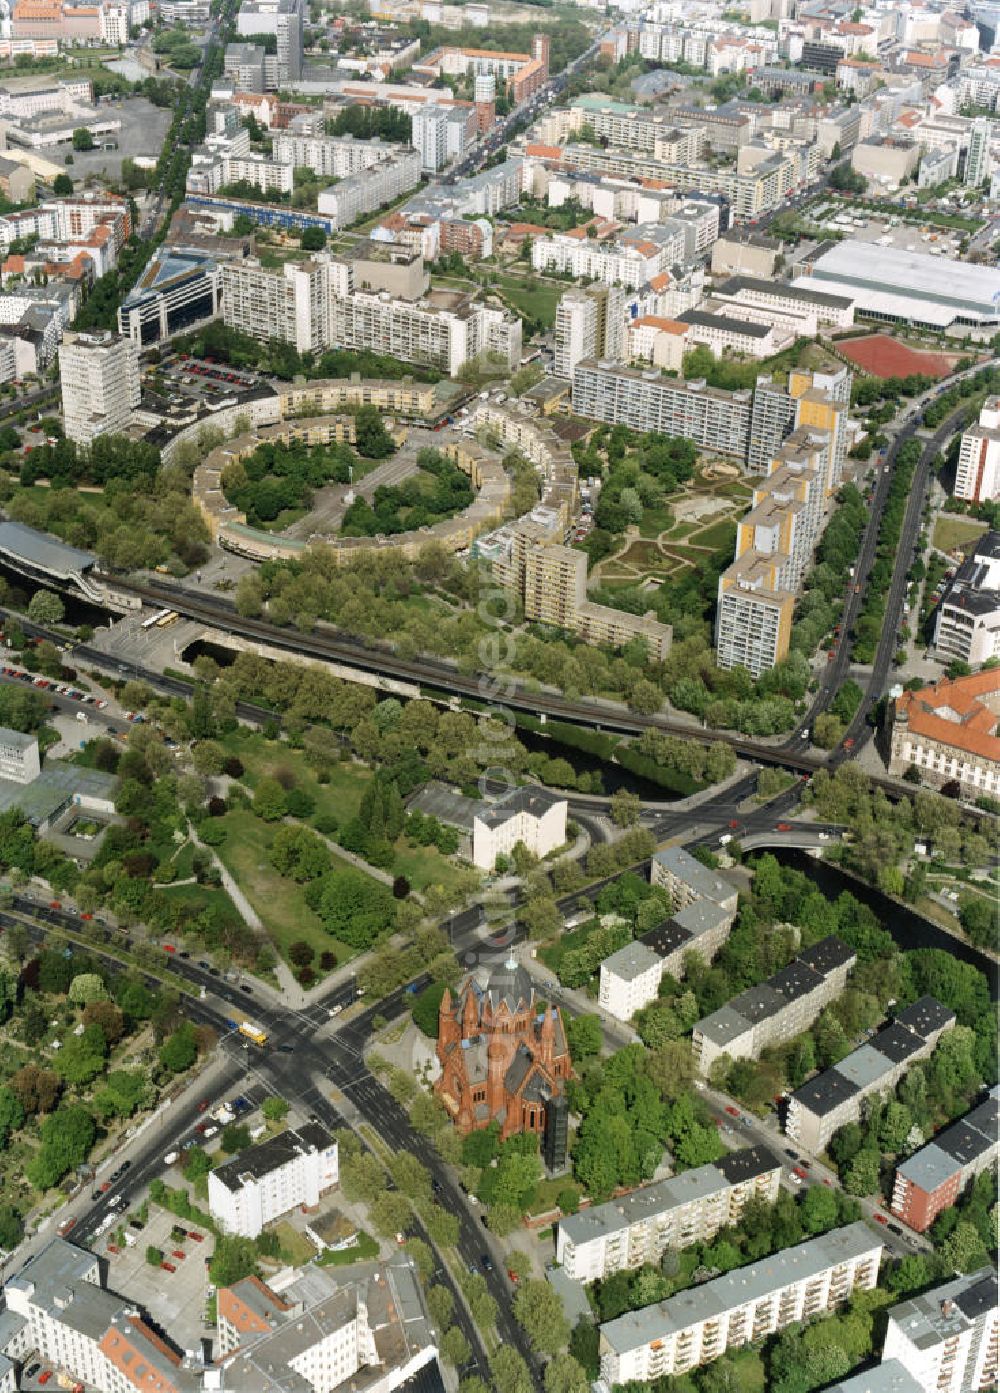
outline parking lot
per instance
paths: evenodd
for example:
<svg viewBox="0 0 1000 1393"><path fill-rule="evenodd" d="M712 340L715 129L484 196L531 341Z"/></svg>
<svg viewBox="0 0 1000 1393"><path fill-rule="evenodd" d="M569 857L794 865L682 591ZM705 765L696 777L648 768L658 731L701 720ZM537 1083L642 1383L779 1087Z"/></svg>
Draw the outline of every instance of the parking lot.
<svg viewBox="0 0 1000 1393"><path fill-rule="evenodd" d="M901 216L874 215L864 209L837 199L823 198L803 208L801 217L814 224L821 235L841 235L862 242L875 243L900 250L918 251L925 254L939 254L957 258L959 244L970 236L966 230L935 225L933 212L922 218L919 209L899 210L906 213L906 220Z"/></svg>
<svg viewBox="0 0 1000 1393"><path fill-rule="evenodd" d="M150 391L173 398L179 396L192 400L216 403L222 399L257 385L260 379L254 373L183 355L171 355L158 364L150 364L143 372L143 387Z"/></svg>
<svg viewBox="0 0 1000 1393"><path fill-rule="evenodd" d="M125 1227L134 1242L113 1252L115 1227L94 1244L94 1248L108 1263L107 1285L111 1290L125 1293L156 1320L181 1348L199 1348L201 1339L214 1333L204 1320L208 1291L207 1262L215 1246L211 1232L189 1220L183 1220L155 1206L150 1206L149 1218L143 1230ZM175 1270L171 1272L146 1262L146 1251L149 1246L157 1247Z"/></svg>

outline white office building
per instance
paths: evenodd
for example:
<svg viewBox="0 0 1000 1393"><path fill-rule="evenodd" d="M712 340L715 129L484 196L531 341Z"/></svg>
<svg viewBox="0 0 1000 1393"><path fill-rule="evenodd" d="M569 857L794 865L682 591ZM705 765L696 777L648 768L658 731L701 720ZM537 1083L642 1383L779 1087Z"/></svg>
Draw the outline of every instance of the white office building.
<svg viewBox="0 0 1000 1393"><path fill-rule="evenodd" d="M499 855L509 856L519 842L537 857L542 858L566 841L567 800L537 785L527 785L511 790L477 813L474 818L472 835L472 861L477 868L492 871Z"/></svg>
<svg viewBox="0 0 1000 1393"><path fill-rule="evenodd" d="M795 1323L825 1313L848 1299L855 1290L873 1290L876 1284L883 1245L866 1223L859 1221L775 1254L648 1307L631 1312L600 1326L601 1376L609 1386L679 1374L713 1361L731 1348L742 1347Z"/></svg>
<svg viewBox="0 0 1000 1393"><path fill-rule="evenodd" d="M328 260L288 262L278 271L263 268L258 261L227 262L222 268L223 317L225 325L257 338L273 339L292 344L300 352L321 352L332 344L331 308L334 295L349 293L350 269L342 262Z"/></svg>
<svg viewBox="0 0 1000 1393"><path fill-rule="evenodd" d="M559 1221L555 1258L570 1278L585 1283L605 1278L615 1272L658 1262L667 1249L682 1249L694 1243L709 1241L719 1230L737 1222L748 1199L757 1198L771 1204L777 1198L782 1164L766 1147L757 1146L729 1153L717 1162L701 1166L582 1211Z"/></svg>
<svg viewBox="0 0 1000 1393"><path fill-rule="evenodd" d="M79 444L88 444L100 435L124 432L139 405L141 394L137 347L131 340L108 333L66 334L59 350L59 364L65 432L68 438Z"/></svg>
<svg viewBox="0 0 1000 1393"><path fill-rule="evenodd" d="M521 320L502 310L471 301L453 308L447 295L443 304L433 295L417 303L393 298L387 293L355 292L345 298L334 299L331 308L333 342L346 348L388 354L404 362L428 364L454 376L466 362L488 352L498 353L512 370L518 365L522 353Z"/></svg>
<svg viewBox="0 0 1000 1393"><path fill-rule="evenodd" d="M297 1129L289 1129L249 1149L209 1174L208 1196L210 1213L228 1233L255 1238L266 1224L299 1205L316 1205L322 1193L338 1183L338 1145L322 1127L314 1123L308 1123Z"/></svg>
<svg viewBox="0 0 1000 1393"><path fill-rule="evenodd" d="M971 554L967 555L947 585L936 610L934 637L935 652L946 661L959 660L975 666L1000 656L1000 532L991 529L978 540Z"/></svg>
<svg viewBox="0 0 1000 1393"><path fill-rule="evenodd" d="M1000 1315L996 1272L988 1267L968 1275L964 1275L903 1302L889 1309L882 1359L898 1361L917 1382L920 1388L940 1393L967 1393L996 1386L998 1367L998 1341L1000 1337Z"/></svg>

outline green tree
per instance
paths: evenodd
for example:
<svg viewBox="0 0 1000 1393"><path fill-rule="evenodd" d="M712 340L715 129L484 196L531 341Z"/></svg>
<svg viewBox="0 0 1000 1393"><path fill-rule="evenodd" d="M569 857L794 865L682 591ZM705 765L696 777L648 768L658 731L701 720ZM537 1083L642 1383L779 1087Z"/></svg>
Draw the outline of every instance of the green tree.
<svg viewBox="0 0 1000 1393"><path fill-rule="evenodd" d="M529 1280L519 1285L513 1300L513 1311L516 1319L525 1331L534 1350L539 1354L554 1355L565 1347L569 1339L570 1327L564 1313L561 1300L554 1288L545 1280Z"/></svg>
<svg viewBox="0 0 1000 1393"><path fill-rule="evenodd" d="M68 175L64 173L60 173L55 176L53 183L53 192L56 197L61 197L72 196L74 188L72 178Z"/></svg>
<svg viewBox="0 0 1000 1393"><path fill-rule="evenodd" d="M454 1297L450 1289L440 1284L434 1284L427 1290L426 1298L429 1311L437 1327L441 1330L447 1329L450 1324L454 1309Z"/></svg>
<svg viewBox="0 0 1000 1393"><path fill-rule="evenodd" d="M95 144L94 139L89 129L85 127L75 128L72 134L72 145L74 150L82 152L93 150Z"/></svg>
<svg viewBox="0 0 1000 1393"><path fill-rule="evenodd" d="M533 1393L534 1386L531 1374L521 1355L511 1345L502 1345L490 1361L490 1372L497 1393Z"/></svg>
<svg viewBox="0 0 1000 1393"><path fill-rule="evenodd" d="M286 815L286 795L282 785L273 777L264 777L258 784L254 792L253 803L253 812L263 820L269 822L278 821Z"/></svg>
<svg viewBox="0 0 1000 1393"><path fill-rule="evenodd" d="M460 1329L456 1326L452 1326L444 1332L439 1341L439 1347L445 1360L457 1369L463 1366L470 1360L471 1350L468 1341Z"/></svg>
<svg viewBox="0 0 1000 1393"><path fill-rule="evenodd" d="M24 1233L23 1221L17 1210L11 1204L0 1204L0 1249L9 1251L17 1247L23 1239Z"/></svg>
<svg viewBox="0 0 1000 1393"><path fill-rule="evenodd" d="M571 1056L578 1066L583 1060L599 1054L602 1046L602 1035L600 1019L596 1014L586 1014L569 1019L566 1024L566 1034Z"/></svg>
<svg viewBox="0 0 1000 1393"><path fill-rule="evenodd" d="M197 1055L197 1038L195 1028L191 1022L186 1021L168 1037L160 1047L159 1056L161 1064L172 1073L179 1073L189 1068L194 1062Z"/></svg>
<svg viewBox="0 0 1000 1393"><path fill-rule="evenodd" d="M153 1245L147 1245L145 1252L145 1260L147 1264L154 1268L159 1268L164 1259L163 1250Z"/></svg>
<svg viewBox="0 0 1000 1393"><path fill-rule="evenodd" d="M261 1105L261 1110L264 1117L269 1121L281 1122L289 1111L289 1103L283 1098L274 1095L266 1097Z"/></svg>
<svg viewBox="0 0 1000 1393"><path fill-rule="evenodd" d="M69 998L75 1005L84 1006L107 998L107 993L104 983L100 976L95 973L83 973L73 978L69 988Z"/></svg>
<svg viewBox="0 0 1000 1393"><path fill-rule="evenodd" d="M246 1277L257 1274L257 1250L253 1239L238 1236L219 1235L216 1239L215 1247L209 1268L209 1278L216 1287L230 1286Z"/></svg>
<svg viewBox="0 0 1000 1393"><path fill-rule="evenodd" d="M49 626L62 623L65 612L62 600L55 592L40 589L34 592L28 605L28 615L37 624Z"/></svg>
<svg viewBox="0 0 1000 1393"><path fill-rule="evenodd" d="M6 1148L11 1134L22 1126L25 1120L25 1110L18 1096L8 1086L0 1086L0 1148Z"/></svg>
<svg viewBox="0 0 1000 1393"><path fill-rule="evenodd" d="M556 1354L546 1365L543 1378L545 1393L587 1393L589 1386L589 1379L586 1371L572 1354Z"/></svg>
<svg viewBox="0 0 1000 1393"><path fill-rule="evenodd" d="M96 1126L90 1111L82 1105L69 1105L58 1109L46 1118L40 1129L41 1146L27 1165L26 1174L37 1190L44 1191L57 1183L67 1172L83 1162L89 1153L96 1135Z"/></svg>
<svg viewBox="0 0 1000 1393"><path fill-rule="evenodd" d="M326 246L326 233L320 226L311 226L303 229L300 239L302 249L310 251L320 251Z"/></svg>
<svg viewBox="0 0 1000 1393"><path fill-rule="evenodd" d="M863 1149L858 1152L848 1166L844 1181L844 1187L848 1194L862 1196L874 1194L879 1188L880 1158L878 1151Z"/></svg>
<svg viewBox="0 0 1000 1393"><path fill-rule="evenodd" d="M968 1273L976 1270L988 1261L987 1249L979 1232L973 1224L960 1219L951 1233L944 1241L941 1247L941 1258L946 1270Z"/></svg>
<svg viewBox="0 0 1000 1393"><path fill-rule="evenodd" d="M820 1234L826 1232L836 1224L838 1216L837 1200L833 1191L823 1186L817 1185L809 1188L803 1196L800 1210L803 1226L809 1234Z"/></svg>
<svg viewBox="0 0 1000 1393"><path fill-rule="evenodd" d="M79 1035L74 1033L66 1038L54 1062L56 1070L67 1082L77 1087L81 1087L93 1081L104 1069L108 1046L103 1033L99 1026L95 1024L85 1027Z"/></svg>
<svg viewBox="0 0 1000 1393"><path fill-rule="evenodd" d="M243 1124L229 1123L223 1129L220 1140L222 1148L227 1154L234 1155L248 1148L251 1144L251 1138L249 1128Z"/></svg>

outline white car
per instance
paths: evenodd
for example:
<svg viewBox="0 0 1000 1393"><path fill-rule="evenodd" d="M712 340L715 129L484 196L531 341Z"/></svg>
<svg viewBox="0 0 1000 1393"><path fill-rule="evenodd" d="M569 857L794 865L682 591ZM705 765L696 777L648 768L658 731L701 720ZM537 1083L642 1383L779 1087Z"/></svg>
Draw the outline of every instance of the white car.
<svg viewBox="0 0 1000 1393"><path fill-rule="evenodd" d="M801 1178L793 1172L789 1172L789 1177L794 1184L801 1187L802 1182Z"/></svg>

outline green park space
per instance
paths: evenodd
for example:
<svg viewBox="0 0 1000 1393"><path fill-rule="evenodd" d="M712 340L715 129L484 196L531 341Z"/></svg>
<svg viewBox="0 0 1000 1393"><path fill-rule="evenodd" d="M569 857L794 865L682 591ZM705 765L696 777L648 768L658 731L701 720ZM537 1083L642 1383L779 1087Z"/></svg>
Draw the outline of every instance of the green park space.
<svg viewBox="0 0 1000 1393"><path fill-rule="evenodd" d="M270 855L275 830L247 810L233 810L220 820L226 834L224 843L217 848L220 858L238 883L263 923L279 953L287 960L292 942L303 940L311 945L318 955L326 951L334 952L341 963L354 955L355 950L331 937L306 901L304 886L278 873L271 864ZM334 857L339 865L347 864Z"/></svg>
<svg viewBox="0 0 1000 1393"><path fill-rule="evenodd" d="M565 282L552 282L532 275L522 276L508 274L496 276L494 284L496 288L515 310L527 319L536 321L546 328L554 328L556 309L559 300L570 286Z"/></svg>
<svg viewBox="0 0 1000 1393"><path fill-rule="evenodd" d="M936 520L933 533L933 545L943 552L950 553L957 550L967 551L972 543L978 540L986 530L986 523L975 519L948 514L943 514Z"/></svg>
<svg viewBox="0 0 1000 1393"><path fill-rule="evenodd" d="M261 733L239 728L222 738L221 742L227 753L239 759L245 767L240 781L253 791L263 778L277 778L283 782L290 773L295 788L304 791L315 804L314 820L331 816L340 826L356 815L365 789L372 777L372 771L354 760L330 764L327 768L325 779L322 783L304 753L287 744L269 740Z"/></svg>

